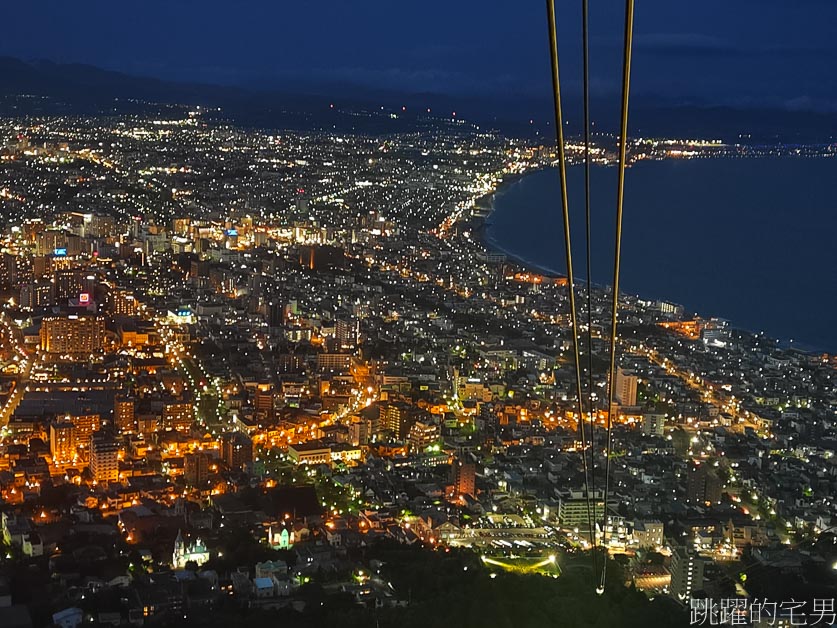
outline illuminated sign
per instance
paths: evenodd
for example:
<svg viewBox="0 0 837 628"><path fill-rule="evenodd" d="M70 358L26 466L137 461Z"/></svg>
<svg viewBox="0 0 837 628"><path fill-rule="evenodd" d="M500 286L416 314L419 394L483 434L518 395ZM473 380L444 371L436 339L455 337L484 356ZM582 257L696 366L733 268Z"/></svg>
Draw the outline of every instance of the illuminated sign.
<svg viewBox="0 0 837 628"><path fill-rule="evenodd" d="M188 306L180 306L174 311L168 310L168 318L172 321L179 325L193 323L195 319L193 312Z"/></svg>
<svg viewBox="0 0 837 628"><path fill-rule="evenodd" d="M89 305L90 301L90 294L88 293L80 293L79 298L79 304L82 305Z"/></svg>
<svg viewBox="0 0 837 628"><path fill-rule="evenodd" d="M238 236L238 231L235 229L229 229L225 232L227 236L232 237Z"/></svg>
<svg viewBox="0 0 837 628"><path fill-rule="evenodd" d="M54 256L59 256L64 257L62 256L67 256L67 248L55 248L54 251Z"/></svg>

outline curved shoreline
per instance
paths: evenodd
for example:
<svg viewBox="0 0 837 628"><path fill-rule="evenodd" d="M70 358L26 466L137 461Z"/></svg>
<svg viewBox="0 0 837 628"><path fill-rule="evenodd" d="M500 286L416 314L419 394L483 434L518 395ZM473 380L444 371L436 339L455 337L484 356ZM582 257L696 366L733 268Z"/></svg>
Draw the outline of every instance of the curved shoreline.
<svg viewBox="0 0 837 628"><path fill-rule="evenodd" d="M477 240L487 252L502 254L515 264L520 266L522 270L534 272L552 278L562 278L567 277L564 273L538 264L524 258L519 255L505 249L488 234L488 229L491 225L491 217L496 210L495 204L497 197L505 194L513 187L521 183L526 177L546 169L551 166L542 166L520 173L514 173L507 175L494 191L483 196L475 201L475 206L488 212L483 216L472 215L470 220L474 226L473 230Z"/></svg>
<svg viewBox="0 0 837 628"><path fill-rule="evenodd" d="M472 213L469 219L475 238L486 252L504 255L508 261L526 272L533 272L548 278L565 278L566 274L536 263L504 248L488 232L488 228L492 226L491 218L496 210L496 199L506 193L528 176L549 168L551 166L541 166L522 173L515 173L507 175L493 192L484 195L476 200L474 207L481 210L480 215ZM770 335L784 350L795 349L809 354L834 353L827 349L813 344L791 340L789 336L783 337ZM736 329L750 334L757 335L764 332L754 331L743 326L731 325ZM593 283L593 289L608 290L608 285ZM586 281L580 281L576 274L576 287L586 287ZM638 294L621 292L635 298L651 300ZM694 309L682 304L686 312L695 313ZM667 301L665 296L653 299ZM720 315L714 315L720 318L728 318Z"/></svg>

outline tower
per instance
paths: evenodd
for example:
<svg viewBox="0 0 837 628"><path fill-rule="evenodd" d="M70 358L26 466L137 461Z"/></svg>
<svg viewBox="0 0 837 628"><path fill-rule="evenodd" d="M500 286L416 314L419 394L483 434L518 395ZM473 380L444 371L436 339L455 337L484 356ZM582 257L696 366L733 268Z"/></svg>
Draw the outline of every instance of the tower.
<svg viewBox="0 0 837 628"><path fill-rule="evenodd" d="M722 483L720 478L716 472L704 461L697 460L690 463L687 480L687 501L694 503L716 503L720 501L722 489Z"/></svg>
<svg viewBox="0 0 837 628"><path fill-rule="evenodd" d="M185 543L182 535L182 531L178 529L178 534L175 540L174 544L172 560L172 564L176 567L186 563L183 559L185 555Z"/></svg>

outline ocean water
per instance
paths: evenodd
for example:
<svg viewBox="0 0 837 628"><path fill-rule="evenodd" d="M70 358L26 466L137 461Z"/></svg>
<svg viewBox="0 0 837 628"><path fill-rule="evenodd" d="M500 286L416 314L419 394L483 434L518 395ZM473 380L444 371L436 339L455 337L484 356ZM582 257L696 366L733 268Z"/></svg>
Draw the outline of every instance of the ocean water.
<svg viewBox="0 0 837 628"><path fill-rule="evenodd" d="M621 289L626 292L682 304L690 312L729 319L733 326L767 334L801 347L837 353L837 158L764 157L640 162L627 170L623 227ZM541 270L565 273L558 172L550 169L532 173L498 190L486 231L486 241L493 247ZM613 239L617 172L615 167L594 167L592 175L593 256L592 277L594 284L612 283ZM583 168L575 165L568 174L575 273L578 281L585 278Z"/></svg>

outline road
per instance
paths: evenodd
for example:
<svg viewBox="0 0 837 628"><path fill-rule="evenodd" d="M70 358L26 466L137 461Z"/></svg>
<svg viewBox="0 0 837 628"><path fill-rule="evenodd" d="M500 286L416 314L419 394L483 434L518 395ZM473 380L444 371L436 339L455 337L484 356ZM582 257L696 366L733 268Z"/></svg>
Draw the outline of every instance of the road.
<svg viewBox="0 0 837 628"><path fill-rule="evenodd" d="M4 429L20 403L25 394L34 363L34 358L26 354L24 348L22 331L4 314L0 314L0 341L7 347L12 345L12 349L16 354L16 358L21 367L15 383L15 388L4 406L0 410L0 429Z"/></svg>
<svg viewBox="0 0 837 628"><path fill-rule="evenodd" d="M655 350L641 345L630 348L631 352L645 357L655 364L665 369L668 374L676 376L691 388L700 394L702 401L715 405L722 412L731 416L735 421L731 427L735 430L742 431L748 427L760 433L764 432L763 424L758 416L741 409L741 403L733 395L727 396L720 393L718 387L694 374L681 369L672 361L662 356Z"/></svg>

